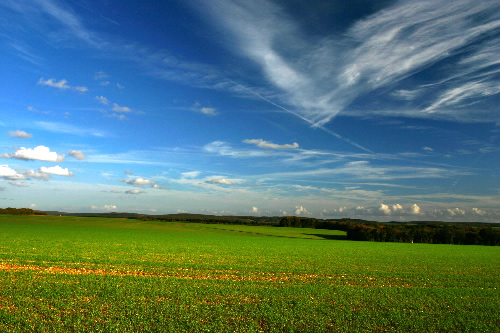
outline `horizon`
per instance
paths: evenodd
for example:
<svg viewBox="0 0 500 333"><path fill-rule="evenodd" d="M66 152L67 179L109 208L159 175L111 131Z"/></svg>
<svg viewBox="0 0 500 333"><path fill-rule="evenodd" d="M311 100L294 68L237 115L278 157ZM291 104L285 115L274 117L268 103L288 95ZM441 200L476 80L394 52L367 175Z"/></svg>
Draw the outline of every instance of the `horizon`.
<svg viewBox="0 0 500 333"><path fill-rule="evenodd" d="M280 0L232 1L122 1L116 4L92 0L25 0L0 2L1 70L4 86L0 93L0 205L73 213L125 212L155 215L179 213L246 216L300 216L324 219L347 218L380 221L500 222L500 61L500 4L488 0L428 1L284 1Z"/></svg>

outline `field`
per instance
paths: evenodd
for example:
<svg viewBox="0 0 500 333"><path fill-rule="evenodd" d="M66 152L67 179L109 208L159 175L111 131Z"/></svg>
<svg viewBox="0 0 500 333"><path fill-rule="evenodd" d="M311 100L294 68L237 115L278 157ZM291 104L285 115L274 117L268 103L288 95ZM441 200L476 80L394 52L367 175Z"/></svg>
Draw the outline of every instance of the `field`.
<svg viewBox="0 0 500 333"><path fill-rule="evenodd" d="M406 331L411 332L497 332L500 325L500 247L361 242L346 241L344 232L312 229L197 224L75 217L0 215L0 332L330 332Z"/></svg>

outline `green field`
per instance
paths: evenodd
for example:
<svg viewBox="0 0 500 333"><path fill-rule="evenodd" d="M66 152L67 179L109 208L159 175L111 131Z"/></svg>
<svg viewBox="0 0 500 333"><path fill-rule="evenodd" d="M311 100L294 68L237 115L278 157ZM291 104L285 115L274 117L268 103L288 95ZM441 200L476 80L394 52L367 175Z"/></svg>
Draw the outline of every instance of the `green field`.
<svg viewBox="0 0 500 333"><path fill-rule="evenodd" d="M0 332L326 332L369 332L373 331L444 332L498 332L500 325L500 247L361 242L347 241L343 232L313 229L175 223L96 218L0 215Z"/></svg>

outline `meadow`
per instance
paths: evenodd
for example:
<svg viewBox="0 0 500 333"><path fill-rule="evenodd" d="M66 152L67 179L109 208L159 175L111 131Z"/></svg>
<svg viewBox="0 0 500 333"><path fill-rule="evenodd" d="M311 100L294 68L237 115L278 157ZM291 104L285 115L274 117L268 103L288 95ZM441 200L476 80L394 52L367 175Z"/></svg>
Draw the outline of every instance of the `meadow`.
<svg viewBox="0 0 500 333"><path fill-rule="evenodd" d="M500 248L491 246L362 242L345 240L345 232L319 229L140 221L120 219L44 216L22 216L0 215L0 332L370 332L377 331L400 332L498 332L500 300Z"/></svg>

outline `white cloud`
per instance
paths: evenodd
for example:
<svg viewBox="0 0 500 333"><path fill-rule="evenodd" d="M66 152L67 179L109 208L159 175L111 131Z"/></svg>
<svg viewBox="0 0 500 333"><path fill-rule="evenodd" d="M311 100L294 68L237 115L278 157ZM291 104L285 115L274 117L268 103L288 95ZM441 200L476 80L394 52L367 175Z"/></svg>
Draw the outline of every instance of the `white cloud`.
<svg viewBox="0 0 500 333"><path fill-rule="evenodd" d="M459 215L461 216L465 216L466 212L463 210L459 208L454 208L452 209L447 209L447 211L451 216L455 216Z"/></svg>
<svg viewBox="0 0 500 333"><path fill-rule="evenodd" d="M308 215L310 214L308 210L307 212L307 209L302 206L296 206L295 215Z"/></svg>
<svg viewBox="0 0 500 333"><path fill-rule="evenodd" d="M36 172L33 170L27 170L23 175L27 178L33 178L41 180L47 180L51 178L51 176L50 175L46 173Z"/></svg>
<svg viewBox="0 0 500 333"><path fill-rule="evenodd" d="M112 110L116 112L124 113L128 113L132 111L129 107L121 106L115 103L113 103L113 107Z"/></svg>
<svg viewBox="0 0 500 333"><path fill-rule="evenodd" d="M68 83L68 81L64 79L58 81L52 78L45 80L42 76L37 83L37 85L43 85L52 87L57 88L63 90L70 89L70 88L75 90L79 92L87 92L88 88L84 86L78 86L72 87L66 83Z"/></svg>
<svg viewBox="0 0 500 333"><path fill-rule="evenodd" d="M24 131L18 130L14 131L11 131L7 132L7 136L8 135L15 138L29 138L33 137L33 135Z"/></svg>
<svg viewBox="0 0 500 333"><path fill-rule="evenodd" d="M22 175L20 175L14 170L8 167L8 165L0 165L0 178L13 179L19 179L20 176L22 179Z"/></svg>
<svg viewBox="0 0 500 333"><path fill-rule="evenodd" d="M71 177L75 175L67 169L69 168L63 168L57 165L58 166L50 167L41 167L39 168L39 172L47 174L51 174L55 175Z"/></svg>
<svg viewBox="0 0 500 333"><path fill-rule="evenodd" d="M107 211L112 211L117 209L117 206L115 205L110 205L94 206L94 205L90 207L92 210Z"/></svg>
<svg viewBox="0 0 500 333"><path fill-rule="evenodd" d="M419 96L421 93L421 91L419 90L406 90L402 89L400 90L394 91L391 95L397 98L405 100L412 100Z"/></svg>
<svg viewBox="0 0 500 333"><path fill-rule="evenodd" d="M88 88L84 86L77 86L73 87L73 89L79 92L87 92L88 90Z"/></svg>
<svg viewBox="0 0 500 333"><path fill-rule="evenodd" d="M395 212L404 210L403 209L403 208L400 204L396 204L392 206L392 210Z"/></svg>
<svg viewBox="0 0 500 333"><path fill-rule="evenodd" d="M181 173L182 178L195 178L199 176L200 174L200 172L198 171L189 171L191 172L187 172Z"/></svg>
<svg viewBox="0 0 500 333"><path fill-rule="evenodd" d="M95 97L99 102L100 103L104 105L109 105L110 102L106 97L102 96L97 96Z"/></svg>
<svg viewBox="0 0 500 333"><path fill-rule="evenodd" d="M81 160L85 160L86 158L86 156L81 152L83 151L76 150L72 150L68 152L68 156L69 155L77 159Z"/></svg>
<svg viewBox="0 0 500 333"><path fill-rule="evenodd" d="M132 179L121 179L120 181L124 182L130 185L142 187L149 185L150 185L154 188L160 188L160 187L157 183L152 180L147 179L140 177Z"/></svg>
<svg viewBox="0 0 500 333"><path fill-rule="evenodd" d="M211 179L207 181L207 183L214 184L231 185L235 184L230 180L222 178L217 178L215 179Z"/></svg>
<svg viewBox="0 0 500 333"><path fill-rule="evenodd" d="M214 116L218 114L219 113L217 113L215 108L207 107L202 107L200 110L200 112L207 115Z"/></svg>
<svg viewBox="0 0 500 333"><path fill-rule="evenodd" d="M500 25L498 10L494 1L473 2L469 0L443 1L426 0L414 1L398 1L381 10L358 21L342 34L310 38L297 22L281 7L270 1L228 1L197 2L196 8L205 14L211 15L212 22L227 29L231 34L223 34L229 48L254 61L262 70L266 79L280 92L281 102L290 106L290 112L317 125L326 123L358 98L371 91L384 87L398 87L397 83L443 59L450 59L459 73L452 73L449 68L440 72L438 84L459 75L477 73L484 80L487 67L497 63L498 40L491 44L477 43L478 38L491 37ZM433 112L442 107L458 104L466 98L480 99L498 93L498 80L491 77L484 81L476 82L471 85L455 83L451 90L444 85L435 88L443 91L427 110ZM425 90L397 89L392 95L400 99L413 100ZM441 112L439 116L455 120L457 114ZM398 112L404 116L415 116L419 109L414 112ZM431 112L423 112L418 116L435 117ZM465 111L474 118L474 111ZM271 103L277 105L264 96L260 96ZM465 55L460 58L453 58L458 54Z"/></svg>
<svg viewBox="0 0 500 333"><path fill-rule="evenodd" d="M388 205L382 204L379 207L379 209L382 213L387 215L391 214L391 210Z"/></svg>
<svg viewBox="0 0 500 333"><path fill-rule="evenodd" d="M413 204L411 207L411 214L416 215L422 214L421 213L420 208L417 204Z"/></svg>
<svg viewBox="0 0 500 333"><path fill-rule="evenodd" d="M146 192L138 190L139 189L133 189L125 191L126 194L138 195L139 194L146 193Z"/></svg>
<svg viewBox="0 0 500 333"><path fill-rule="evenodd" d="M253 144L261 148L280 149L292 149L299 148L299 144L295 142L292 144L285 144L281 145L270 142L260 139L246 139L242 142L249 144Z"/></svg>
<svg viewBox="0 0 500 333"><path fill-rule="evenodd" d="M27 187L29 186L25 184L20 182L14 181L12 181L8 183L10 184L10 185L18 187Z"/></svg>
<svg viewBox="0 0 500 333"><path fill-rule="evenodd" d="M473 208L472 209L472 213L478 215L480 215L481 216L486 214L486 212L475 207Z"/></svg>
<svg viewBox="0 0 500 333"><path fill-rule="evenodd" d="M21 147L16 152L12 154L4 155L4 157L25 160L37 160L53 162L62 162L64 159L64 155L59 155L55 152L51 152L49 148L44 146L38 146L33 149Z"/></svg>
<svg viewBox="0 0 500 333"><path fill-rule="evenodd" d="M430 147L423 147L422 149L426 151L432 152L433 150L434 152L434 149Z"/></svg>
<svg viewBox="0 0 500 333"><path fill-rule="evenodd" d="M198 102L197 102L193 105L192 110L193 110L200 113L211 116L215 116L218 115L215 108L211 107L202 107L200 103Z"/></svg>
<svg viewBox="0 0 500 333"><path fill-rule="evenodd" d="M462 85L450 88L446 91L444 91L434 103L425 109L425 111L431 113L442 107L446 107L453 106L459 104L464 100L474 98L494 95L500 93L500 87L497 81L487 82L482 82L478 81L476 82L467 82Z"/></svg>
<svg viewBox="0 0 500 333"><path fill-rule="evenodd" d="M87 136L89 135L97 137L102 137L107 136L105 132L98 130L89 129L85 128L81 128L63 123L53 122L38 121L34 123L41 128L48 131L58 133L62 133L75 135L82 136Z"/></svg>
<svg viewBox="0 0 500 333"><path fill-rule="evenodd" d="M106 73L102 71L100 71L95 73L94 78L96 80L105 80L109 78L109 75Z"/></svg>
<svg viewBox="0 0 500 333"><path fill-rule="evenodd" d="M40 78L37 84L40 85L44 85L60 89L67 89L72 88L68 85L67 84L67 80L62 79L64 80L56 81L56 80L52 78L50 79L44 80L43 76L42 78Z"/></svg>
<svg viewBox="0 0 500 333"><path fill-rule="evenodd" d="M116 113L108 113L107 111L103 110L100 112L105 116L103 117L112 118L116 118L120 120L123 120L128 119L125 115Z"/></svg>

